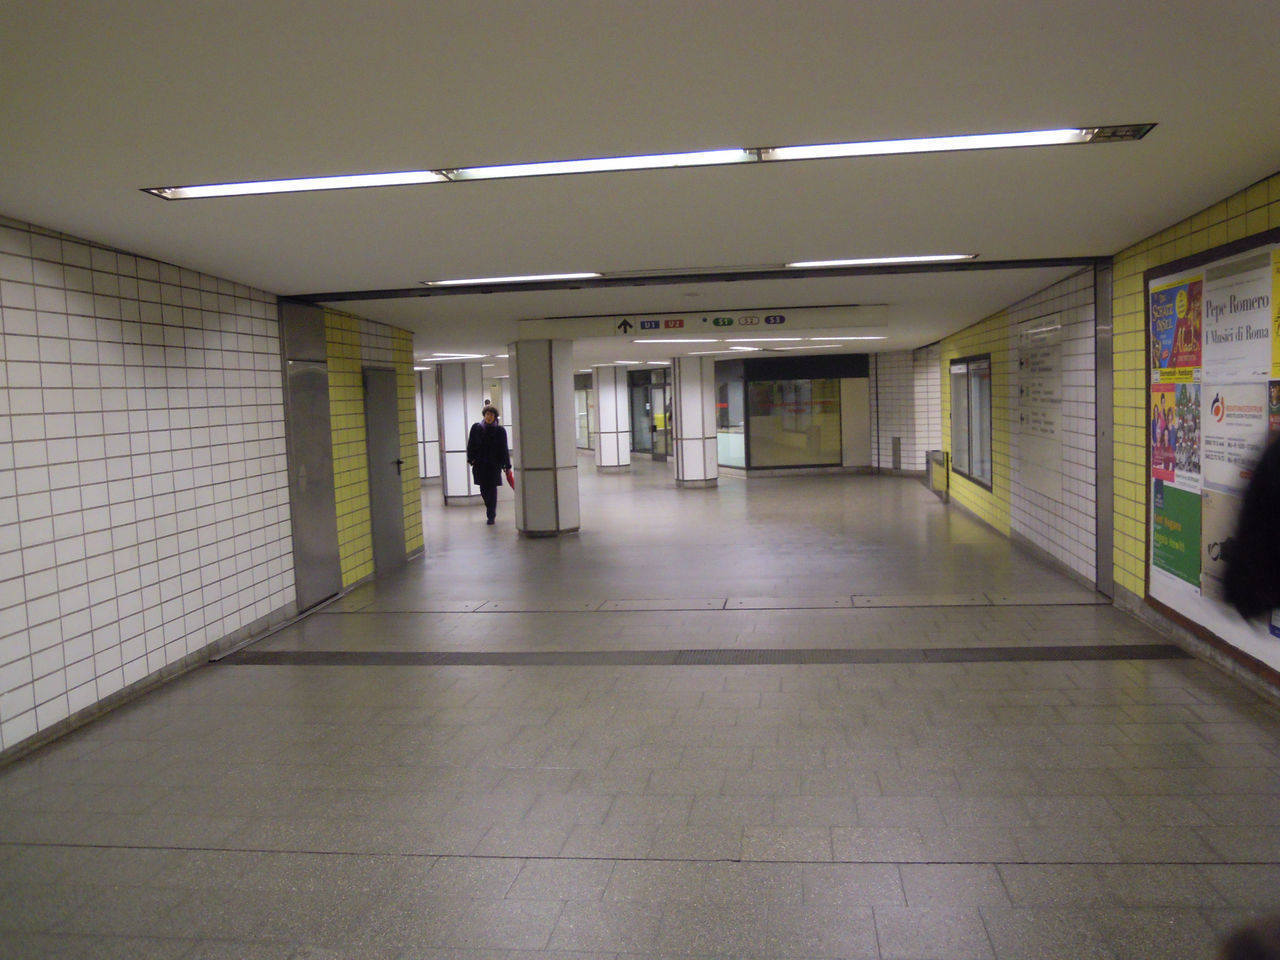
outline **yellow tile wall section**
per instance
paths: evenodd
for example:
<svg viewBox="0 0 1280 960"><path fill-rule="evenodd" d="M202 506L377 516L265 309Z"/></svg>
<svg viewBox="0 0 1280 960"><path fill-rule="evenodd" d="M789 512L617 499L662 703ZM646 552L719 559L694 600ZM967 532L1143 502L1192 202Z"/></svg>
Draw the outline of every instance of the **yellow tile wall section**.
<svg viewBox="0 0 1280 960"><path fill-rule="evenodd" d="M1143 274L1145 270L1280 226L1280 173L1245 189L1119 253L1114 259L1113 279L1114 367L1113 401L1115 416L1114 449L1114 555L1113 574L1115 583L1140 596L1145 596L1148 502L1146 400L1147 379L1146 326Z"/></svg>
<svg viewBox="0 0 1280 960"><path fill-rule="evenodd" d="M358 318L334 311L324 311L329 381L331 427L341 576L344 588L373 573L373 562L361 351Z"/></svg>
<svg viewBox="0 0 1280 960"><path fill-rule="evenodd" d="M1012 380L1009 321L1007 312L1001 312L942 341L940 362L943 435L943 447L950 453L950 362L961 357L990 354L992 367L992 485L991 491L953 472L950 476L950 493L952 498L1006 536L1011 534L1011 402Z"/></svg>
<svg viewBox="0 0 1280 960"><path fill-rule="evenodd" d="M402 466L402 482L406 552L410 556L424 548L424 534L421 503L421 481L419 476L414 373L413 368L413 334L393 327L393 361L396 372L400 444L400 455L404 462Z"/></svg>

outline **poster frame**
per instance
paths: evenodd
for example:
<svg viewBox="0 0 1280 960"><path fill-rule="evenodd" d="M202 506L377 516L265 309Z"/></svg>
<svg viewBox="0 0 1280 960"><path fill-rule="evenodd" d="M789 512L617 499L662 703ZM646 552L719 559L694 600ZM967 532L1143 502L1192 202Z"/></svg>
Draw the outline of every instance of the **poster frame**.
<svg viewBox="0 0 1280 960"><path fill-rule="evenodd" d="M1280 686L1280 670L1241 649L1192 618L1151 596L1152 550L1152 444L1148 441L1143 444L1145 452L1144 498L1146 505L1144 523L1145 536L1143 566L1144 570L1144 603L1156 612L1205 643L1211 648L1273 686ZM1255 249L1280 244L1280 228L1274 228L1213 247L1201 252L1151 267L1143 272L1144 389L1144 410L1150 405L1153 384L1152 367L1150 360L1152 347L1151 292L1153 284L1161 279L1245 254Z"/></svg>

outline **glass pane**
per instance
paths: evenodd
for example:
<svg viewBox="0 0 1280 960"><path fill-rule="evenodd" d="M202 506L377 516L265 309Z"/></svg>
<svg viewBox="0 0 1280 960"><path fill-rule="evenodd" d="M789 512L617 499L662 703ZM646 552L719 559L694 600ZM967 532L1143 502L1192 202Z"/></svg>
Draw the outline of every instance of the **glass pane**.
<svg viewBox="0 0 1280 960"><path fill-rule="evenodd" d="M649 409L649 385L633 385L630 388L631 437L633 452L650 452L652 448L652 422Z"/></svg>
<svg viewBox="0 0 1280 960"><path fill-rule="evenodd" d="M575 404L576 432L576 446L580 449L590 449L590 391L583 389L577 389L574 394Z"/></svg>
<svg viewBox="0 0 1280 960"><path fill-rule="evenodd" d="M668 456L670 444L670 406L667 387L656 383L651 387L651 397L653 425L652 453L656 459Z"/></svg>
<svg viewBox="0 0 1280 960"><path fill-rule="evenodd" d="M967 381L967 364L960 364L951 366L951 383L950 387L951 401L951 443L952 465L954 470L968 474L970 469L969 446L969 411Z"/></svg>
<svg viewBox="0 0 1280 960"><path fill-rule="evenodd" d="M834 465L841 461L841 440L839 383L837 379L755 381L748 385L747 415L751 467Z"/></svg>
<svg viewBox="0 0 1280 960"><path fill-rule="evenodd" d="M736 379L724 379L719 381L717 387L717 433L718 461L720 465L742 468L746 467L745 450L745 417L744 406L745 394L743 381L740 377Z"/></svg>
<svg viewBox="0 0 1280 960"><path fill-rule="evenodd" d="M990 360L969 362L969 401L971 476L975 479L990 484L992 479L991 369Z"/></svg>

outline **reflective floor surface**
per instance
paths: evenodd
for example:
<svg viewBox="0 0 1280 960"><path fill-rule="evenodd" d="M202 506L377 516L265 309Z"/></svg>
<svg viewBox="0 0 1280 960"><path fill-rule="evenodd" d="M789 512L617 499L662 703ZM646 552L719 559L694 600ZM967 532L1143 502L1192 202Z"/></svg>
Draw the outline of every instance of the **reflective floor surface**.
<svg viewBox="0 0 1280 960"><path fill-rule="evenodd" d="M424 486L427 556L234 655L194 671L0 772L0 958L65 957L447 960L595 958L1210 959L1224 930L1280 907L1280 714L1264 701L904 477L723 478L715 490L676 490L667 464L637 463L630 474L599 476L581 460L581 534L533 541L515 535L509 490L490 528L480 507L442 507L439 486Z"/></svg>

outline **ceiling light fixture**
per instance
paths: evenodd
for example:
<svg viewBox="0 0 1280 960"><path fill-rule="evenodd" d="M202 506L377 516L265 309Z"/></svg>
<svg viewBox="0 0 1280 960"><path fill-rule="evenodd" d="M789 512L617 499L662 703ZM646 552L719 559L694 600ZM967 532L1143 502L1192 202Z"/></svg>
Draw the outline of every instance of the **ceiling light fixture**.
<svg viewBox="0 0 1280 960"><path fill-rule="evenodd" d="M799 337L757 337L753 338L726 338L724 342L731 343L770 342L800 341L805 338Z"/></svg>
<svg viewBox="0 0 1280 960"><path fill-rule="evenodd" d="M939 263L971 260L976 258L977 254L941 254L939 255L920 255L804 261L786 263L787 268L816 268L862 266L879 266L903 264Z"/></svg>
<svg viewBox="0 0 1280 960"><path fill-rule="evenodd" d="M425 286L454 286L552 281L600 278L601 274L593 272L576 272L555 274L455 279L431 281L421 281Z"/></svg>
<svg viewBox="0 0 1280 960"><path fill-rule="evenodd" d="M1022 147L1079 144L1090 142L1099 128L1070 128L1063 129L873 141L777 147L761 150L761 160L765 161L817 159L973 150L983 150Z"/></svg>
<svg viewBox="0 0 1280 960"><path fill-rule="evenodd" d="M757 154L745 149L734 148L722 150L650 155L542 162L475 167L443 171L448 179L458 181L604 172L734 164L757 161Z"/></svg>
<svg viewBox="0 0 1280 960"><path fill-rule="evenodd" d="M680 343L686 344L695 343L716 343L721 341L716 338L706 339L684 338L675 338L671 339L661 338L641 338L632 340L633 343L641 344L643 343L652 344L659 343L663 344Z"/></svg>
<svg viewBox="0 0 1280 960"><path fill-rule="evenodd" d="M435 360L453 360L476 359L485 359L489 355L483 355L463 353L433 353L432 356Z"/></svg>
<svg viewBox="0 0 1280 960"><path fill-rule="evenodd" d="M820 340L829 341L833 340L846 341L875 340L883 340L888 338L884 335L859 335L857 336L839 336L812 338Z"/></svg>
<svg viewBox="0 0 1280 960"><path fill-rule="evenodd" d="M259 181L155 188L147 188L142 191L167 200L173 200L351 189L422 184L446 181L447 177L439 171L424 170L374 174L361 174Z"/></svg>
<svg viewBox="0 0 1280 960"><path fill-rule="evenodd" d="M1095 143L1140 140L1154 127L1154 123L1094 127L840 143L730 149L456 168L148 188L142 191L165 200L174 200L422 184L426 183L722 165L801 160Z"/></svg>

